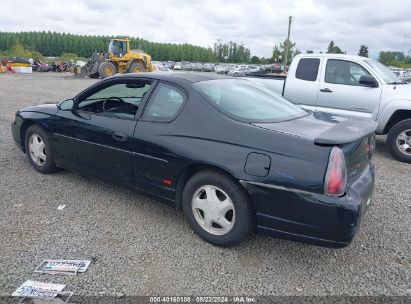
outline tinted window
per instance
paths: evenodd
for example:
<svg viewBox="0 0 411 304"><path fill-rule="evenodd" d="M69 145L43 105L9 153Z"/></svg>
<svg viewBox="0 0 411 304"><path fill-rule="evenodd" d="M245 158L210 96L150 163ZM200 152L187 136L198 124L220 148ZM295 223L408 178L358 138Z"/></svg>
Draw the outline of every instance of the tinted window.
<svg viewBox="0 0 411 304"><path fill-rule="evenodd" d="M156 89L153 95L150 99L148 106L145 111L144 117L147 119L152 119L157 120L168 121L174 117L178 112L182 105L184 101L184 94L180 90L173 86L164 83L160 83Z"/></svg>
<svg viewBox="0 0 411 304"><path fill-rule="evenodd" d="M244 121L270 121L274 122L288 120L307 115L305 110L274 93L268 89L244 79L219 79L215 80L204 81L195 83L194 86L209 102L230 117Z"/></svg>
<svg viewBox="0 0 411 304"><path fill-rule="evenodd" d="M133 82L131 83L119 83L110 85L90 95L84 99L78 104L77 109L108 116L119 117L128 117L132 118L136 113L143 97L145 93L150 88L150 84L144 83Z"/></svg>
<svg viewBox="0 0 411 304"><path fill-rule="evenodd" d="M370 75L367 70L366 70L361 66L353 62L343 60L339 60L329 59L327 62L325 77L325 82L330 83L347 85L360 86L359 82L361 75Z"/></svg>
<svg viewBox="0 0 411 304"><path fill-rule="evenodd" d="M320 60L321 59L315 58L304 58L299 61L297 68L295 77L298 79L309 81L315 81L317 78L319 68Z"/></svg>

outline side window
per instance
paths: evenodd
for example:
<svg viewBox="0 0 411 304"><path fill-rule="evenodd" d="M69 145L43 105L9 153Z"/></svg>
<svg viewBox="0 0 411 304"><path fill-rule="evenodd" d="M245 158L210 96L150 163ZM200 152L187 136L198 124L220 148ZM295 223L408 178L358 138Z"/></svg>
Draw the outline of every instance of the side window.
<svg viewBox="0 0 411 304"><path fill-rule="evenodd" d="M296 71L295 77L302 80L309 81L316 81L318 73L320 63L320 59L318 58L301 58L299 62Z"/></svg>
<svg viewBox="0 0 411 304"><path fill-rule="evenodd" d="M136 113L144 95L150 87L150 83L132 81L134 82L121 83L113 84L98 91L88 96L79 103L77 107L80 110L94 113L98 113L102 115L114 117L133 118Z"/></svg>
<svg viewBox="0 0 411 304"><path fill-rule="evenodd" d="M366 75L370 75L368 71L361 66L353 62L342 60L328 59L327 63L325 75L325 82L334 84L338 84L356 86L360 86L359 81L361 76Z"/></svg>
<svg viewBox="0 0 411 304"><path fill-rule="evenodd" d="M147 107L145 110L144 117L146 120L167 121L172 120L178 112L182 106L184 101L184 95L182 91L173 86L164 83L160 83L153 94Z"/></svg>

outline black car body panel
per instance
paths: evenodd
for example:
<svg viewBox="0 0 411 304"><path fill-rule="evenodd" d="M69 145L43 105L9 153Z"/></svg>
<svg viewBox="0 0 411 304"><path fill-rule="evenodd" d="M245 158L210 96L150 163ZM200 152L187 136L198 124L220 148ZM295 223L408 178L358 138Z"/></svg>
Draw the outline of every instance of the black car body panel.
<svg viewBox="0 0 411 304"><path fill-rule="evenodd" d="M337 129L339 124L347 119L327 115L313 114L290 121L279 123L246 123L231 119L213 108L192 86L193 82L228 77L215 75L172 73L141 73L137 75L129 74L108 78L79 94L75 99L108 83L126 79L130 81L144 79L152 80L154 88L157 83L166 83L178 87L185 95L186 101L178 114L170 121L165 122L145 119L142 114L150 99L153 88L143 98L134 119L114 119L101 115L79 111L64 111L53 105L43 105L24 108L16 114L16 119L12 126L12 134L17 145L24 151L24 132L31 123L39 124L50 134L57 166L90 174L153 194L179 206L183 181L193 168L204 167L216 168L229 174L243 185L251 198L255 213L257 230L264 233L328 246L339 247L350 244L374 187L374 170L368 161L353 175L344 197L332 198L324 195L324 179L330 153L333 143L345 143L349 139L362 141L367 132L373 133L374 124L364 123L356 136L344 137L344 141L338 141L339 133L333 142L330 130Z"/></svg>

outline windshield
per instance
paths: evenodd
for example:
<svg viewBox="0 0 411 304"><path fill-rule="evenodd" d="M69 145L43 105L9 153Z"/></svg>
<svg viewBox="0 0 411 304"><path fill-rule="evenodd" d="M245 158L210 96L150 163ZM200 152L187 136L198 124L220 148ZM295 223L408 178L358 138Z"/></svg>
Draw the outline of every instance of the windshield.
<svg viewBox="0 0 411 304"><path fill-rule="evenodd" d="M230 117L243 121L252 122L278 122L298 118L307 115L308 112L278 95L269 91L263 87L256 85L245 79L220 79L216 80L203 81L195 83L194 86L209 102Z"/></svg>
<svg viewBox="0 0 411 304"><path fill-rule="evenodd" d="M109 52L111 52L116 56L124 56L127 52L126 42L124 41L112 40L109 45Z"/></svg>
<svg viewBox="0 0 411 304"><path fill-rule="evenodd" d="M371 67L378 75L381 78L388 84L393 84L399 81L396 75L392 72L385 66L379 62L372 60L365 60L365 63Z"/></svg>

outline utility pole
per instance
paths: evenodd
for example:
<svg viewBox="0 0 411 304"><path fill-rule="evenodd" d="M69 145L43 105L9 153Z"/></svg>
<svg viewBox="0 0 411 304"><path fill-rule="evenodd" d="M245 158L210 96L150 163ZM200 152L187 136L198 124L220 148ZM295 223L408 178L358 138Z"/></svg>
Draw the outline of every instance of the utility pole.
<svg viewBox="0 0 411 304"><path fill-rule="evenodd" d="M287 69L288 54L288 50L290 39L290 33L292 20L292 16L289 16L288 33L287 38L285 42L284 49L284 65L283 72L286 73Z"/></svg>
<svg viewBox="0 0 411 304"><path fill-rule="evenodd" d="M407 36L406 34L404 37L402 52L404 55L405 57L405 52L404 54L405 48L405 43Z"/></svg>

